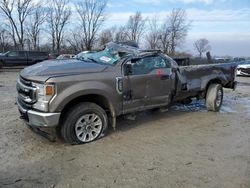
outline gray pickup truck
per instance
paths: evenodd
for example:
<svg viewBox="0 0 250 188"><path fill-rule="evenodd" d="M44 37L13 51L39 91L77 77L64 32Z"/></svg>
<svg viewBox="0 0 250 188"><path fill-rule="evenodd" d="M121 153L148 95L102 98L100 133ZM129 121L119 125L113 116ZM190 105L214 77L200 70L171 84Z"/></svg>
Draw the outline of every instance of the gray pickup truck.
<svg viewBox="0 0 250 188"><path fill-rule="evenodd" d="M236 84L235 80L236 64L224 64L178 67L175 61L158 51L149 51L123 44L113 43L108 43L104 50L91 53L84 54L77 59L69 60L62 60L46 61L26 68L21 72L17 82L17 89L18 93L17 102L18 108L21 114L21 118L25 120L30 127L41 130L41 128L51 127L56 128L62 138L67 142L73 144L87 143L96 140L106 133L105 132L109 126L116 127L116 118L122 115L129 114L150 109L167 107L174 103L184 101L193 98L201 99L205 98L208 111L219 111L223 100L223 87L234 89Z"/></svg>

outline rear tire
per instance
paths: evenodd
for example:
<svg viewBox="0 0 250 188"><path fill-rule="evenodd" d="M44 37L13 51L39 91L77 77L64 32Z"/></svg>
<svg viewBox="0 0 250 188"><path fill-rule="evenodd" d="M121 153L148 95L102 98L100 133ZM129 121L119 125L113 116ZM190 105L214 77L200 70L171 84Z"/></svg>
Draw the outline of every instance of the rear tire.
<svg viewBox="0 0 250 188"><path fill-rule="evenodd" d="M108 120L106 112L99 106L94 103L85 102L77 105L71 108L70 110L66 112L65 117L62 121L62 125L60 129L61 135L64 140L68 143L73 144L82 144L91 142L100 138L102 134L103 135L107 128L108 124Z"/></svg>
<svg viewBox="0 0 250 188"><path fill-rule="evenodd" d="M208 89L207 91L206 98L206 106L208 111L212 111L217 112L219 111L223 102L223 88L221 84L211 84Z"/></svg>

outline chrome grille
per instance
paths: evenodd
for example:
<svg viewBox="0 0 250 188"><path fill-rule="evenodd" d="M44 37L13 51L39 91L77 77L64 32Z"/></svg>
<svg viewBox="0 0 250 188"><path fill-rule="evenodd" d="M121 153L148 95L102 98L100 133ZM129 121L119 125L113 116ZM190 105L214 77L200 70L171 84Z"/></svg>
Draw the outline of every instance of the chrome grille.
<svg viewBox="0 0 250 188"><path fill-rule="evenodd" d="M23 106L28 108L33 104L36 102L36 88L32 86L31 82L21 77L19 77L17 82L16 89L17 87L18 96L18 100Z"/></svg>

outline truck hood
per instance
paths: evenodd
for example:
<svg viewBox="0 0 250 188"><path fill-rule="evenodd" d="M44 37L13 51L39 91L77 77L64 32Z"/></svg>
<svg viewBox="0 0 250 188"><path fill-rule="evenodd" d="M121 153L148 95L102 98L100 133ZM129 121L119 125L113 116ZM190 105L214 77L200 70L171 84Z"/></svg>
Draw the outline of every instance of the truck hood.
<svg viewBox="0 0 250 188"><path fill-rule="evenodd" d="M44 82L48 79L54 77L64 76L77 74L94 73L100 72L104 71L107 66L106 65L98 64L93 62L76 60L77 59L72 59L74 60L49 60L30 66L26 68L21 71L20 75L26 79L33 81L39 81Z"/></svg>

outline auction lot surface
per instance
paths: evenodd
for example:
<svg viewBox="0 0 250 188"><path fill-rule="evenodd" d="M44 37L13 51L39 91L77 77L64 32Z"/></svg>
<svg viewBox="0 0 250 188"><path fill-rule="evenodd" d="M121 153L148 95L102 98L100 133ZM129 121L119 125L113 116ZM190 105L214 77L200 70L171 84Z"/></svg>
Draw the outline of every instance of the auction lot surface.
<svg viewBox="0 0 250 188"><path fill-rule="evenodd" d="M105 137L91 144L72 146L59 141L52 143L31 131L19 118L19 114L15 105L15 83L18 72L0 72L0 187L104 187L186 187L237 188L250 187L250 77L238 77L239 85L236 91L226 90L223 107L220 113L207 112L202 103L195 102L188 106L174 106L168 112L140 114L136 121L119 120L117 130L112 131Z"/></svg>

